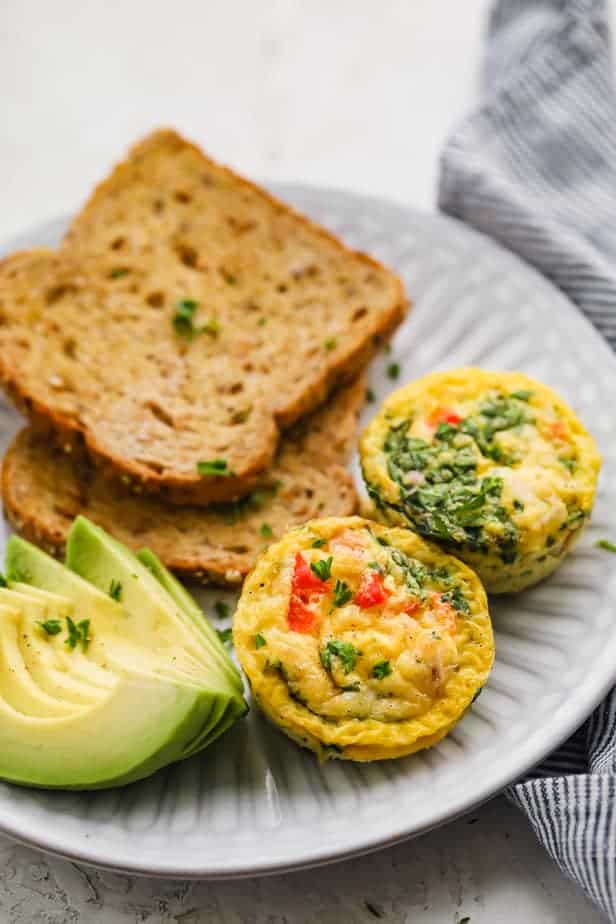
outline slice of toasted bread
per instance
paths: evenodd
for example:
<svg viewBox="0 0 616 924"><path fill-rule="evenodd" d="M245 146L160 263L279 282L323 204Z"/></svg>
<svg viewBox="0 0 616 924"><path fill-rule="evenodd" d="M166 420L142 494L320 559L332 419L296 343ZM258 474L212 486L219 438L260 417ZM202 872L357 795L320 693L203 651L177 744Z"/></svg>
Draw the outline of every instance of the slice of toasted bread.
<svg viewBox="0 0 616 924"><path fill-rule="evenodd" d="M292 429L283 439L276 461L255 491L241 502L212 509L170 506L153 497L138 497L120 486L110 485L93 466L80 464L74 456L52 447L47 439L30 427L19 432L5 455L2 472L2 488L5 511L18 532L55 555L61 557L70 523L81 512L132 548L148 546L172 569L186 578L206 583L227 584L239 583L252 566L259 552L271 541L280 537L289 527L318 516L344 516L355 512L357 499L350 474L342 466L348 458L356 433L357 418L366 387L362 376L357 382L341 390L328 405Z"/></svg>
<svg viewBox="0 0 616 924"><path fill-rule="evenodd" d="M207 504L247 494L273 458L281 431L321 404L336 386L352 379L402 319L407 303L399 278L369 257L349 250L327 232L229 170L218 165L172 131L159 131L140 142L93 194L57 252L40 250L14 255L0 265L0 378L17 404L58 436L60 445L82 443L97 465L141 491L156 493L175 503Z"/></svg>

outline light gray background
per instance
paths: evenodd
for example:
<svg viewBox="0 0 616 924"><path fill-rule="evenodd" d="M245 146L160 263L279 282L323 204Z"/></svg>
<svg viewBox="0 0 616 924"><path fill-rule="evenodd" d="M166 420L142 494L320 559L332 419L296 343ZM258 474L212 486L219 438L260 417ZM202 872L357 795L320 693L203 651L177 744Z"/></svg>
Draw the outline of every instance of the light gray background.
<svg viewBox="0 0 616 924"><path fill-rule="evenodd" d="M216 157L253 176L339 186L383 195L423 208L433 208L438 153L446 134L474 101L482 21L488 5L484 0L176 0L172 4L147 0L0 0L0 239L78 207L93 184L131 141L158 124L171 124L190 135ZM201 921L335 924L378 921L449 924L470 916L472 924L595 924L602 919L551 864L516 811L500 799L446 828L382 853L325 869L267 879L220 883L185 883L139 880L86 870L0 839L0 922L196 924Z"/></svg>

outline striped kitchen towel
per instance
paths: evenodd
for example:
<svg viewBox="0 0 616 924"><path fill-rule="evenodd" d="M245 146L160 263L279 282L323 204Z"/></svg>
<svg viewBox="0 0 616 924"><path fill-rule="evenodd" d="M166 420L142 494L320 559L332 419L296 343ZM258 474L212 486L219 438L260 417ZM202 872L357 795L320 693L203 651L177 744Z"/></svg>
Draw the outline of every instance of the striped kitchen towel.
<svg viewBox="0 0 616 924"><path fill-rule="evenodd" d="M612 71L608 15L605 0L498 0L490 16L480 107L453 134L443 152L439 199L439 208L481 230L524 258L560 287L582 310L616 350L616 93ZM611 919L616 922L616 688L571 739L524 780L510 787L507 794L526 814L540 840L563 871L583 888Z"/></svg>

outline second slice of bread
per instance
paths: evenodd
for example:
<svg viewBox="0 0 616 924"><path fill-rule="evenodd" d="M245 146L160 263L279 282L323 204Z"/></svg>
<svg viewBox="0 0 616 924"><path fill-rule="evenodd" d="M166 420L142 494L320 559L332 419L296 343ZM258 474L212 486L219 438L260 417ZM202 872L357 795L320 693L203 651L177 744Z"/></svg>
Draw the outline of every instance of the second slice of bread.
<svg viewBox="0 0 616 924"><path fill-rule="evenodd" d="M138 497L119 486L109 484L94 468L51 446L45 436L28 427L18 434L5 455L2 472L2 489L5 511L19 533L57 556L62 556L67 533L74 517L81 512L133 549L149 546L170 568L189 580L218 584L238 584L253 565L258 553L292 526L318 516L345 516L355 512L357 500L351 477L344 467L355 441L357 418L366 391L363 376L357 382L341 390L328 405L295 427L284 438L275 463L260 482L259 487L239 503L207 509L195 507L172 507L152 497Z"/></svg>

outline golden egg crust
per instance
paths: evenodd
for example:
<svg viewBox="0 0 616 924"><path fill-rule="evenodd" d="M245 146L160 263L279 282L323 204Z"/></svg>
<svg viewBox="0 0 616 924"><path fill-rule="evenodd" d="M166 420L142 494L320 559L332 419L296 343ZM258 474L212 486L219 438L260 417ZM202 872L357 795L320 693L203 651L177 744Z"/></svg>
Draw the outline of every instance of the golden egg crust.
<svg viewBox="0 0 616 924"><path fill-rule="evenodd" d="M315 751L321 760L332 758L363 761L400 757L435 744L457 723L485 683L494 658L494 642L486 595L480 580L466 565L407 529L388 526L358 517L318 519L292 530L265 551L246 580L234 619L233 637L237 655L250 683L255 700L271 721L298 743Z"/></svg>
<svg viewBox="0 0 616 924"><path fill-rule="evenodd" d="M364 432L359 445L364 479L379 519L387 523L407 526L451 552L475 568L490 593L517 592L538 582L556 570L590 518L601 462L596 444L572 409L551 389L519 372L492 372L475 368L466 368L427 375L390 394Z"/></svg>

